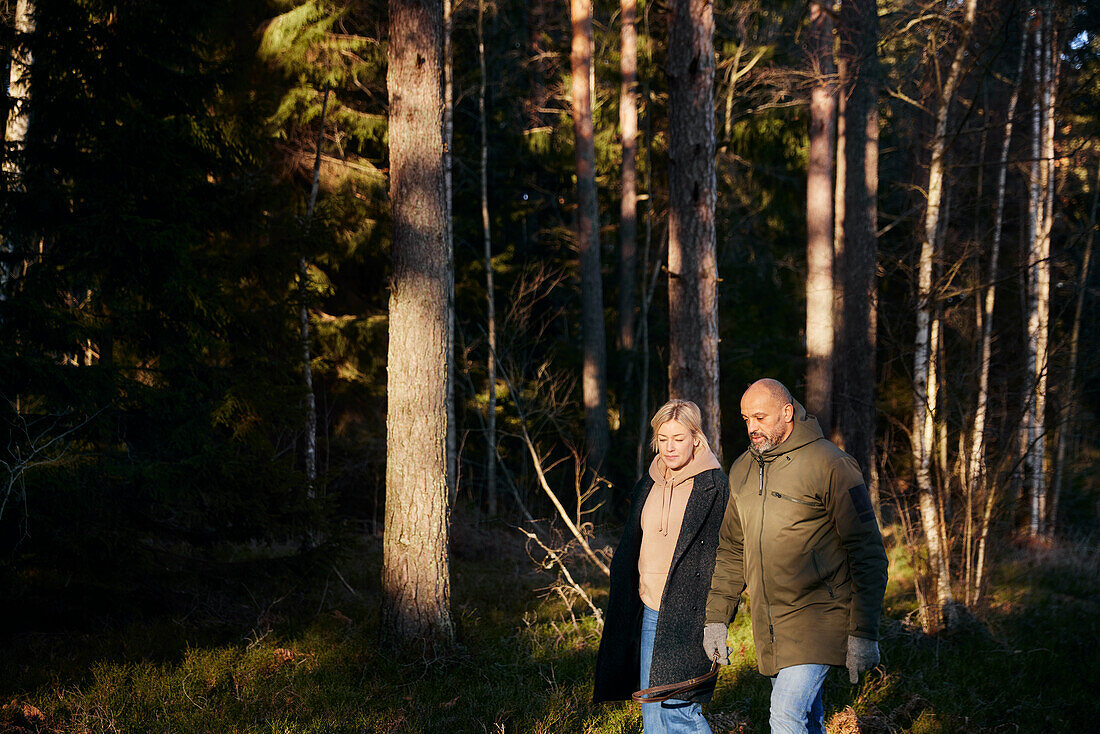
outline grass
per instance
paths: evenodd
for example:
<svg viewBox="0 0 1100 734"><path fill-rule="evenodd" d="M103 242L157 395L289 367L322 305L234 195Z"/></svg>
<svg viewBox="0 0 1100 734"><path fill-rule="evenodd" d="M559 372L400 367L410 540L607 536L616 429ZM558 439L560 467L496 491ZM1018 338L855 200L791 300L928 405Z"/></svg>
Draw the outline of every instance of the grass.
<svg viewBox="0 0 1100 734"><path fill-rule="evenodd" d="M367 537L351 558L316 573L225 576L217 594L194 594L187 613L81 618L81 610L71 610L71 627L10 634L0 642L0 702L9 702L0 714L0 732L181 732L297 734L311 732L640 733L638 709L632 704L591 705L591 673L600 631L577 607L575 622L560 598L540 593L550 580L530 563L514 530L471 527L456 531L453 570L453 612L461 644L452 653L430 659L383 649L378 641L380 542ZM843 670L831 673L824 692L830 732L1043 732L1092 730L1100 707L1091 689L1100 629L1100 554L1085 541L1042 549L1014 549L995 570L988 612L937 638L925 637L905 622L913 606L911 580L902 555L893 553L882 644L884 665L851 687ZM748 618L742 611L730 630L733 664L722 671L714 701L705 708L716 732L767 732L768 681L756 672ZM599 605L605 600L606 584L592 573L585 580Z"/></svg>

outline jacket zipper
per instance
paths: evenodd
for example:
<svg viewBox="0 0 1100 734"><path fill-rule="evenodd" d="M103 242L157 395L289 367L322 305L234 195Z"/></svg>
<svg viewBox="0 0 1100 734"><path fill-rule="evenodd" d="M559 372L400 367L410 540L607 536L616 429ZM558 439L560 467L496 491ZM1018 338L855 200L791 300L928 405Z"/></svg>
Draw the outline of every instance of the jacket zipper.
<svg viewBox="0 0 1100 734"><path fill-rule="evenodd" d="M825 578L820 568L817 557L816 551L811 551L811 559L815 572L818 577L827 588L830 598L835 599L835 595L833 587Z"/></svg>
<svg viewBox="0 0 1100 734"><path fill-rule="evenodd" d="M760 468L759 476L760 484L758 495L762 497L761 514L761 522L758 543L760 561L761 585L768 622L769 636L772 646L772 655L775 656L775 640L773 620L770 607L770 602L766 588L766 578L764 569L763 548L763 538L765 514L765 508L767 496L765 492L765 481L764 462L761 458L758 463Z"/></svg>
<svg viewBox="0 0 1100 734"><path fill-rule="evenodd" d="M771 491L772 496L792 502L798 504L806 506L816 506L814 503L794 498L794 497L787 496L774 491Z"/></svg>

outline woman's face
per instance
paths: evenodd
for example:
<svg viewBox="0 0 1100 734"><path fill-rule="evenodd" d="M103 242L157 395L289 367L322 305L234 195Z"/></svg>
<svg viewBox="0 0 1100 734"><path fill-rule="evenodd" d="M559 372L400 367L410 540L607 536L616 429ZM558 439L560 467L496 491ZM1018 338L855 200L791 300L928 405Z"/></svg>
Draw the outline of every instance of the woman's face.
<svg viewBox="0 0 1100 734"><path fill-rule="evenodd" d="M663 460L668 468L675 471L687 465L693 457L698 441L692 434L690 430L676 420L670 420L661 425L657 432L658 449Z"/></svg>

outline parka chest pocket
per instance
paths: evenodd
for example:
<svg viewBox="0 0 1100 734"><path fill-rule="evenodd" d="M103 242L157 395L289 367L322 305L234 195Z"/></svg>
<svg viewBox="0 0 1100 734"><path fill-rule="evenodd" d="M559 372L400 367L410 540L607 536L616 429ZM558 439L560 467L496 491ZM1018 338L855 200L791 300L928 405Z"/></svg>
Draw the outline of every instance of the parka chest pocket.
<svg viewBox="0 0 1100 734"><path fill-rule="evenodd" d="M823 516L825 509L824 504L815 497L802 494L772 490L767 490L769 504L779 513L791 522L816 518Z"/></svg>

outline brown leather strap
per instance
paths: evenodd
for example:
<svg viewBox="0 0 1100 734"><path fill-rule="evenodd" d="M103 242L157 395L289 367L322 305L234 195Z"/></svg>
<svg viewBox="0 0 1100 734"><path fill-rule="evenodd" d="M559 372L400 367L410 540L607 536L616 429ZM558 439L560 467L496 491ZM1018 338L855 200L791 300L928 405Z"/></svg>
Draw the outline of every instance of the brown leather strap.
<svg viewBox="0 0 1100 734"><path fill-rule="evenodd" d="M671 698L679 698L680 695L697 688L717 678L720 668L716 659L710 671L703 675L688 680L675 683L652 687L637 691L632 694L632 700L639 703L659 703Z"/></svg>

